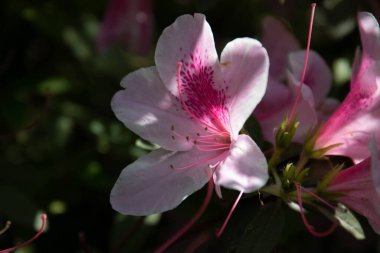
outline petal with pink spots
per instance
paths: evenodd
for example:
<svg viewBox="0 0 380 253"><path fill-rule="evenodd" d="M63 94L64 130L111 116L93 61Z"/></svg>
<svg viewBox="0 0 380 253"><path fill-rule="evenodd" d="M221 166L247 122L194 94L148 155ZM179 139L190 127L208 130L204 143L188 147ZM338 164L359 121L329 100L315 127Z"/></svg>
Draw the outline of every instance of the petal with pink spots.
<svg viewBox="0 0 380 253"><path fill-rule="evenodd" d="M111 201L112 207L120 213L132 215L145 215L163 212L174 208L178 205L188 196L201 188L210 179L212 172L207 162L213 162L213 158L219 154L200 152L195 149L191 151L181 152L172 152L161 149L158 149L142 157L133 163L127 166L122 172L114 186L111 193Z"/></svg>
<svg viewBox="0 0 380 253"><path fill-rule="evenodd" d="M175 22L164 30L158 41L155 54L155 61L160 77L167 88L173 95L178 96L177 77L177 62L183 62L182 71L191 75L199 76L202 71L212 72L214 67L218 60L218 58L214 42L213 34L209 25L206 21L204 15L200 14L194 14L194 16L190 15L183 15L177 18Z"/></svg>
<svg viewBox="0 0 380 253"><path fill-rule="evenodd" d="M127 75L122 81L122 85L125 89L118 92L114 95L111 104L112 108L118 119L124 123L131 130L145 139L158 144L164 148L170 150L187 150L193 148L193 142L191 141L201 133L203 134L204 130L196 121L190 119L177 100L165 87L162 83L158 75L155 67L152 67L138 70Z"/></svg>

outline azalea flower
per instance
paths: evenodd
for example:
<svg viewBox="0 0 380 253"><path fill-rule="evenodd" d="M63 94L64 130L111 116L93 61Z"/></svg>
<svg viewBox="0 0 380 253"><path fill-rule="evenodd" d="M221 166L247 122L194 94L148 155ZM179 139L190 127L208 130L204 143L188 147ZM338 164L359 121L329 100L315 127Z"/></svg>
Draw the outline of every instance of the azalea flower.
<svg viewBox="0 0 380 253"><path fill-rule="evenodd" d="M299 43L293 35L286 29L282 23L271 17L265 17L263 24L263 37L262 42L264 46L268 51L271 64L270 66L268 88L263 99L254 114L261 126L265 139L273 143L274 141L274 131L291 111L292 106L296 99L300 84L306 51L300 49ZM331 86L331 73L326 63L321 56L311 49L308 56L309 59L299 101L296 108L297 114L297 120L300 124L294 137L294 141L302 143L308 131L317 125L318 121L327 118L336 107L338 103L336 99L326 98Z"/></svg>
<svg viewBox="0 0 380 253"><path fill-rule="evenodd" d="M372 156L353 166L338 173L332 181L327 189L327 191L340 193L342 196L338 197L337 200L353 210L366 217L373 228L380 235L380 153L376 146L375 141L371 141L370 149Z"/></svg>
<svg viewBox="0 0 380 253"><path fill-rule="evenodd" d="M107 8L107 10L96 41L98 51L102 53L106 51L113 44L119 43L125 47L139 54L146 54L149 52L151 45L151 41L153 33L153 15L152 0L111 0Z"/></svg>
<svg viewBox="0 0 380 253"><path fill-rule="evenodd" d="M370 156L367 146L371 138L375 138L376 142L380 143L380 63L380 30L379 25L373 15L365 12L358 13L358 20L362 46L362 50L357 52L355 57L351 82L350 92L336 111L331 116L324 125L316 142L316 149L321 148L336 144L341 144L327 151L326 155L340 155L349 157L353 159L356 164Z"/></svg>
<svg viewBox="0 0 380 253"><path fill-rule="evenodd" d="M114 209L124 214L145 215L167 211L179 205L186 197L199 189L210 180L214 180L216 187L222 186L246 193L252 192L265 185L268 178L266 158L253 140L247 135L239 133L245 122L263 96L266 88L269 64L267 52L257 40L246 38L236 39L226 45L219 60L216 51L212 31L203 14L179 16L174 23L165 29L158 41L155 56L156 67L143 68L129 74L123 78L121 85L124 89L116 93L111 101L112 108L118 119L134 132L146 140L158 144L162 147L146 155L129 165L123 170L111 193L111 203Z"/></svg>

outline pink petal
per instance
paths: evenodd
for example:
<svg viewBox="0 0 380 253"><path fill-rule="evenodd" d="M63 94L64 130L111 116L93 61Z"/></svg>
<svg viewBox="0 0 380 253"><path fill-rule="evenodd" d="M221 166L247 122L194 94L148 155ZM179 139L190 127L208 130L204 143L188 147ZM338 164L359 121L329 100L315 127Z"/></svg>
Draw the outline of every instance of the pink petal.
<svg viewBox="0 0 380 253"><path fill-rule="evenodd" d="M267 88L264 97L258 105L254 112L254 116L260 121L271 117L280 111L282 111L284 107L289 107L292 98L292 94L288 86L286 86L282 83L278 81L274 78L269 77Z"/></svg>
<svg viewBox="0 0 380 253"><path fill-rule="evenodd" d="M228 156L215 171L215 184L247 193L257 190L266 184L268 177L268 168L266 158L260 149L250 137L246 135L239 135L237 140L232 145L230 152Z"/></svg>
<svg viewBox="0 0 380 253"><path fill-rule="evenodd" d="M122 86L127 89L117 92L114 96L111 103L112 108L118 119L124 123L131 130L146 140L156 143L166 149L175 151L191 149L194 145L191 140L197 137L197 133L203 133L204 129L199 126L197 122L190 119L179 103L171 93L166 90L159 77L155 67L151 67L138 70L127 75L122 81Z"/></svg>
<svg viewBox="0 0 380 253"><path fill-rule="evenodd" d="M173 95L178 96L178 91L176 79L177 71L177 63L182 61L184 64L183 68L187 67L188 71L199 72L204 67L210 67L212 68L217 64L218 58L216 51L212 32L210 26L206 21L204 15L200 14L194 14L194 16L188 15L183 15L177 18L175 22L164 30L158 41L155 56L155 61L160 77L167 88Z"/></svg>
<svg viewBox="0 0 380 253"><path fill-rule="evenodd" d="M119 43L136 52L142 54L146 54L150 50L151 44L151 40L153 33L153 17L152 0L111 0L107 8L104 20L97 38L97 47L100 52L105 52L113 43Z"/></svg>
<svg viewBox="0 0 380 253"><path fill-rule="evenodd" d="M365 12L359 12L358 15L359 30L361 35L362 49L363 53L368 55L368 56L375 60L380 60L380 32L379 25L375 17L371 13Z"/></svg>
<svg viewBox="0 0 380 253"><path fill-rule="evenodd" d="M223 80L218 80L220 85L222 82L228 96L227 97L227 106L229 110L230 122L233 134L233 136L237 136L243 125L262 98L265 92L267 86L269 62L266 51L259 42L253 39L245 38L236 39L227 44L221 55L221 71L220 75Z"/></svg>
<svg viewBox="0 0 380 253"><path fill-rule="evenodd" d="M376 192L380 198L380 155L378 151L376 150L380 150L377 147L376 141L373 139L370 141L369 148L371 152L371 174L373 182Z"/></svg>
<svg viewBox="0 0 380 253"><path fill-rule="evenodd" d="M309 60L307 65L307 69L305 77L304 82L313 92L315 102L317 106L321 105L326 98L329 91L331 87L331 74L330 70L328 66L321 56L314 51L311 50L309 54ZM293 52L289 54L289 63L292 74L296 77L297 81L301 79L303 68L305 55L305 51L304 50Z"/></svg>
<svg viewBox="0 0 380 253"><path fill-rule="evenodd" d="M281 22L276 19L269 16L264 19L263 24L263 31L262 42L263 46L267 49L270 60L271 65L270 66L269 75L275 79L279 80L285 77L285 72L287 67L288 55L291 52L299 49L300 47L296 39L285 27Z"/></svg>
<svg viewBox="0 0 380 253"><path fill-rule="evenodd" d="M338 198L338 200L350 208L364 216L367 217L371 225L378 234L380 234L380 195L379 191L380 169L380 152L376 146L375 140L372 139L368 149L372 152L372 156L353 166L338 173L329 186L327 190L344 194L343 196Z"/></svg>
<svg viewBox="0 0 380 253"><path fill-rule="evenodd" d="M341 145L328 151L327 154L334 155L341 155L351 157L357 163L361 161L370 155L367 146L371 138L375 138L378 143L380 143L380 130L379 126L380 122L380 59L376 60L377 55L380 54L380 29L374 17L366 12L359 14L359 27L361 34L363 48L363 52L356 54L350 92L341 105L329 119L322 130L316 144L316 148L326 147L327 146L340 143Z"/></svg>
<svg viewBox="0 0 380 253"><path fill-rule="evenodd" d="M216 155L215 153L210 153L200 152L195 149L190 151L182 152L170 152L162 149L158 149L142 157L133 163L127 166L122 172L112 190L110 199L113 208L120 213L132 215L146 215L163 212L174 208L180 204L185 198L202 187L211 177L212 171L209 166L209 162L212 163Z"/></svg>

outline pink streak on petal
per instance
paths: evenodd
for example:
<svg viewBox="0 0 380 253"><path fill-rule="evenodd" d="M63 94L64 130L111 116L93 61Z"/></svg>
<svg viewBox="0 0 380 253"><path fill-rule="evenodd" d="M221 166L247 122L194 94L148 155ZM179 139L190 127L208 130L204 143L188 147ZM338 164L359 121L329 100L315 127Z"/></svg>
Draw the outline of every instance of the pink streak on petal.
<svg viewBox="0 0 380 253"><path fill-rule="evenodd" d="M214 72L214 66L218 63L218 58L215 47L213 35L210 27L206 20L205 16L201 14L194 14L194 16L188 15L183 15L177 18L174 23L166 28L158 40L155 55L155 61L160 77L167 88L174 96L178 97L177 80L176 82L177 74L177 62L183 61L183 67L194 70L193 75L200 75L199 71L203 70L197 66L201 66L207 68L211 68ZM194 63L194 68L190 65ZM191 64L187 66L186 64Z"/></svg>

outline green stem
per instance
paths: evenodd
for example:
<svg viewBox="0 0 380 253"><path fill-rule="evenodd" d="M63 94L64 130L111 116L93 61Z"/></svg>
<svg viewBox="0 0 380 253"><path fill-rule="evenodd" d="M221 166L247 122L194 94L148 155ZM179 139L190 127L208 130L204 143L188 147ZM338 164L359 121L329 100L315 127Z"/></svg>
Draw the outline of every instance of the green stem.
<svg viewBox="0 0 380 253"><path fill-rule="evenodd" d="M281 149L275 148L274 152L268 163L268 168L271 174L273 175L275 182L276 185L280 186L282 185L281 180L276 170L276 166L278 163L281 156L283 152L283 150Z"/></svg>
<svg viewBox="0 0 380 253"><path fill-rule="evenodd" d="M297 176L304 168L306 164L309 160L309 156L306 155L305 152L302 152L299 160L296 165L296 171L295 175Z"/></svg>

